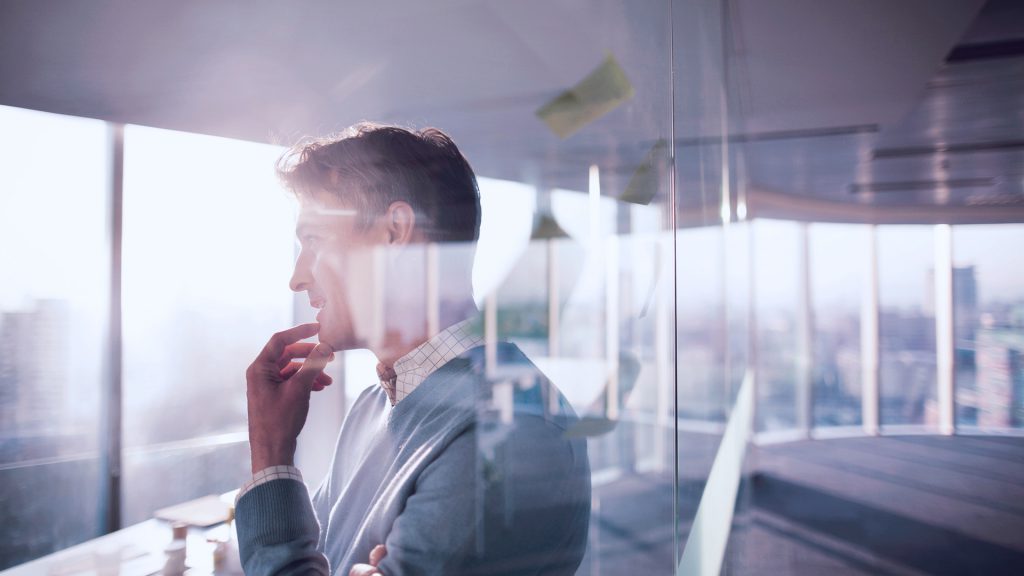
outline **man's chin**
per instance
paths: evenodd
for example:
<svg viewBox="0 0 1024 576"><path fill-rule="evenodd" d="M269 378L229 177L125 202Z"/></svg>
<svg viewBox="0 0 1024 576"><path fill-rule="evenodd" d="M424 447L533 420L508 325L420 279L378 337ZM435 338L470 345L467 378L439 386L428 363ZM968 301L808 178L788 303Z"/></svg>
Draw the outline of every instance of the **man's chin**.
<svg viewBox="0 0 1024 576"><path fill-rule="evenodd" d="M321 328L318 337L319 342L328 344L334 352L359 349L365 347L354 335L348 334L337 334L330 330L325 330Z"/></svg>

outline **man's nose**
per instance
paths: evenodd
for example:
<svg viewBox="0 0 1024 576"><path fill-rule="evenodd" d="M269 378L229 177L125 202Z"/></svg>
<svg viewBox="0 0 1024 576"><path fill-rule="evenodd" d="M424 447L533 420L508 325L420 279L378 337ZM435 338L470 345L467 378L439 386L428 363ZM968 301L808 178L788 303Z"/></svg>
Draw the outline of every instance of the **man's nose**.
<svg viewBox="0 0 1024 576"><path fill-rule="evenodd" d="M312 281L309 258L305 251L302 251L296 261L292 276L289 282L290 289L296 292L307 291Z"/></svg>

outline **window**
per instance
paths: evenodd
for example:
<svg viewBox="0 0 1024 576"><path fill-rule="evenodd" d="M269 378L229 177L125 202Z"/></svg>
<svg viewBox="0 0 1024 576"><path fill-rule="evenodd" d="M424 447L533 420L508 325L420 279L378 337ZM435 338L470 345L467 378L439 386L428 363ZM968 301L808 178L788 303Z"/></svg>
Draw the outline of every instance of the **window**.
<svg viewBox="0 0 1024 576"><path fill-rule="evenodd" d="M796 428L798 424L797 404L798 366L798 342L801 268L800 259L802 242L800 223L757 219L753 224L755 300L757 313L758 371L758 408L759 430L772 431Z"/></svg>
<svg viewBox="0 0 1024 576"><path fill-rule="evenodd" d="M748 370L750 359L749 351L751 343L750 335L751 299L751 236L753 224L749 222L739 222L731 224L725 228L725 268L726 280L725 289L727 325L728 372L727 383L729 395L727 402L729 406L733 406Z"/></svg>
<svg viewBox="0 0 1024 576"><path fill-rule="evenodd" d="M1024 225L959 226L954 228L953 298L957 425L987 428L1024 428L1024 276L1021 272L1019 253L1007 247L1024 246Z"/></svg>
<svg viewBox="0 0 1024 576"><path fill-rule="evenodd" d="M123 278L124 342L124 524L148 519L155 509L203 495L235 489L249 474L244 371L272 333L292 325L293 299L288 284L294 257L293 208L272 170L280 151L277 147L184 133L131 126L126 129Z"/></svg>
<svg viewBox="0 0 1024 576"><path fill-rule="evenodd" d="M861 314L862 292L865 287L865 273L869 264L870 228L860 225L834 224L811 224L809 236L811 288L814 320L812 394L815 426L856 426L862 424Z"/></svg>
<svg viewBox="0 0 1024 576"><path fill-rule="evenodd" d="M880 417L882 425L938 425L934 296L934 242L932 226L884 226L878 228L879 327L880 337Z"/></svg>
<svg viewBox="0 0 1024 576"><path fill-rule="evenodd" d="M4 537L0 546L0 570L97 536L101 528L100 488L107 475L101 465L100 420L108 309L109 257L107 199L107 127L101 122L0 106L0 157L5 158L0 197L0 269L5 271L0 287L0 501L4 502Z"/></svg>
<svg viewBox="0 0 1024 576"><path fill-rule="evenodd" d="M715 422L725 422L727 409L723 389L725 382L723 368L725 359L724 302L722 280L723 228L712 226L678 230L677 235L677 263L678 371L677 376L678 410L679 418Z"/></svg>

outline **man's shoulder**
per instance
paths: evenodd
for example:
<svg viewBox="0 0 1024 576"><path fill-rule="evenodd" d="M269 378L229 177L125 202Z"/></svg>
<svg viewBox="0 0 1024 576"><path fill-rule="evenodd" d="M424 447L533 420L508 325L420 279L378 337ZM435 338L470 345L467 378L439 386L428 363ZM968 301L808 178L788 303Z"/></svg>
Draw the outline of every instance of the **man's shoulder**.
<svg viewBox="0 0 1024 576"><path fill-rule="evenodd" d="M554 385L540 368L516 345L516 344L509 342L497 342L491 351L483 344L470 348L448 364L461 369L476 381L494 385L502 385L509 382L522 384L529 388L531 382L542 382L548 385Z"/></svg>
<svg viewBox="0 0 1024 576"><path fill-rule="evenodd" d="M366 386L359 394L353 404L353 410L356 406L367 405L373 405L373 409L381 408L387 399L387 396L378 381L374 383Z"/></svg>

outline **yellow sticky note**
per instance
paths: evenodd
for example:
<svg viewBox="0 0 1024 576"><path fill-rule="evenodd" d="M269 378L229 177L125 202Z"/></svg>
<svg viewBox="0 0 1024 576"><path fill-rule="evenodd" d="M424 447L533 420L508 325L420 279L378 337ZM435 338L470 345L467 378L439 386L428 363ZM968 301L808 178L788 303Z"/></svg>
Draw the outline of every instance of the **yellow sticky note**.
<svg viewBox="0 0 1024 576"><path fill-rule="evenodd" d="M666 162L668 158L668 143L666 139L661 139L656 142L635 171L628 184L626 189L619 198L620 201L643 205L649 205L658 192L661 181L661 168Z"/></svg>
<svg viewBox="0 0 1024 576"><path fill-rule="evenodd" d="M536 114L555 134L564 139L573 134L591 122L605 115L634 95L634 90L623 70L613 56L609 54L603 63L577 84L537 110Z"/></svg>

